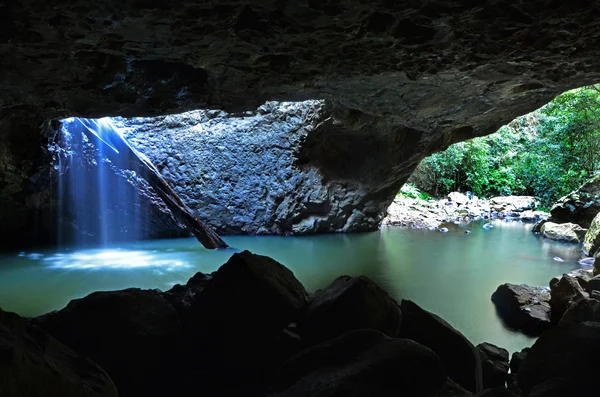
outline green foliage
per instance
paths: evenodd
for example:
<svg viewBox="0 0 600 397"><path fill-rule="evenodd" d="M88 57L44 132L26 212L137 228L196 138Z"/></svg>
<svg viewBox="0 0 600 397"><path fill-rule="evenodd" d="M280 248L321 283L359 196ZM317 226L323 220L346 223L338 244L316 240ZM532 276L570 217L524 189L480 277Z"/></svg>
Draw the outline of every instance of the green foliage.
<svg viewBox="0 0 600 397"><path fill-rule="evenodd" d="M539 197L544 205L548 205L573 190L600 171L600 90L592 86L566 92L538 110L515 120L492 135L452 145L446 151L435 154L423 160L409 180L416 188L435 196L443 195L455 190L470 191L481 197L497 195L533 195Z"/></svg>
<svg viewBox="0 0 600 397"><path fill-rule="evenodd" d="M397 195L397 197L418 199L420 200L427 201L430 199L430 195L417 189L413 184L407 183L403 185L400 191Z"/></svg>

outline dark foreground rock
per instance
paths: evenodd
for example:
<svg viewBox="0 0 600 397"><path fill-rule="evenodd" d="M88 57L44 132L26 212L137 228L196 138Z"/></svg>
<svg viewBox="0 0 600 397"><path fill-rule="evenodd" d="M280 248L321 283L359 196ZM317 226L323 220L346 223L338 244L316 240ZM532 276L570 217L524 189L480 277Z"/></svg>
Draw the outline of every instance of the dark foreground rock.
<svg viewBox="0 0 600 397"><path fill-rule="evenodd" d="M423 309L410 300L402 300L401 307L403 315L403 323L400 333L401 337L413 340L433 350L440 358L449 377L462 387L475 393L479 393L482 389L481 361L477 350L464 336L441 318Z"/></svg>
<svg viewBox="0 0 600 397"><path fill-rule="evenodd" d="M196 297L191 308L192 320L186 332L189 352L203 359L196 362L188 376L188 388L193 389L199 380L203 383L205 392L210 395L258 395L264 388L266 376L285 360L296 343L283 331L288 325L302 318L308 304L307 292L289 269L271 258L244 251L235 254L213 274L212 278Z"/></svg>
<svg viewBox="0 0 600 397"><path fill-rule="evenodd" d="M213 276L199 272L192 276L185 285L176 284L169 290L164 293L164 297L171 303L180 316L182 320L187 320L189 317L192 304L196 297L205 287L212 278Z"/></svg>
<svg viewBox="0 0 600 397"><path fill-rule="evenodd" d="M572 397L582 397L592 395L592 391L597 391L597 378L600 368L600 324L592 322L579 323L556 327L546 332L536 341L520 366L517 377L520 388L527 394L534 395L534 389L538 396L547 396L562 395ZM549 389L553 390L568 391L567 394L551 394L547 392L541 393L541 389Z"/></svg>
<svg viewBox="0 0 600 397"><path fill-rule="evenodd" d="M530 350L530 348L525 348L518 352L514 352L512 355L510 362L510 369L512 374L514 374L518 373L520 366Z"/></svg>
<svg viewBox="0 0 600 397"><path fill-rule="evenodd" d="M508 379L509 365L509 354L507 350L488 343L483 343L476 346L481 358L482 369L483 389L486 389L500 387L504 387Z"/></svg>
<svg viewBox="0 0 600 397"><path fill-rule="evenodd" d="M588 295L583 289L577 279L566 274L565 274L560 278L553 278L550 282L551 296L550 300L551 314L552 323L558 323L569 307L578 300L589 297Z"/></svg>
<svg viewBox="0 0 600 397"><path fill-rule="evenodd" d="M119 395L115 386L105 371L92 361L76 353L41 330L34 328L18 315L0 310L0 396L5 397L115 397Z"/></svg>
<svg viewBox="0 0 600 397"><path fill-rule="evenodd" d="M176 311L160 292L153 290L142 290L133 288L120 291L102 292L95 292L83 298L71 301L64 309L38 318L37 323L57 339L77 352L91 358L107 371L118 387L120 396L154 396L167 395L177 390L173 380L177 375L179 363L176 359L182 334L182 328Z"/></svg>
<svg viewBox="0 0 600 397"><path fill-rule="evenodd" d="M298 397L302 396L327 397L392 396L404 395L409 396L434 395L445 385L446 379L444 369L439 359L433 351L411 340L405 339L392 339L379 332L372 330L355 330L313 347L293 357L281 367L271 388L270 397Z"/></svg>
<svg viewBox="0 0 600 397"><path fill-rule="evenodd" d="M348 331L358 329L373 329L381 332L391 337L397 336L400 329L402 315L398 304L388 294L372 281L363 276L357 277L341 276L325 289L317 292L310 303L305 317L300 324L300 334L310 343L317 343L340 335Z"/></svg>
<svg viewBox="0 0 600 397"><path fill-rule="evenodd" d="M536 287L525 285L518 285L506 283L499 286L492 296L492 299L501 318L511 327L522 330L525 334L538 335L547 329L551 326L550 317L550 290L545 287Z"/></svg>
<svg viewBox="0 0 600 397"><path fill-rule="evenodd" d="M586 298L584 297L574 302L566 311L560 320L559 325L564 325L580 323L588 321L600 322L600 300L596 299Z"/></svg>

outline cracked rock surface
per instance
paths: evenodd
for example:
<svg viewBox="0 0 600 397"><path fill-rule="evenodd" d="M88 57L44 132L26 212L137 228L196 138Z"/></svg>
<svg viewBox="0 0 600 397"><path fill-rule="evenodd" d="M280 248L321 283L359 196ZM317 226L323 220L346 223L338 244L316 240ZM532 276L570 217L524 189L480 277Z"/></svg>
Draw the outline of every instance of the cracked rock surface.
<svg viewBox="0 0 600 397"><path fill-rule="evenodd" d="M13 0L0 4L0 209L0 220L8 226L35 222L28 184L41 165L40 128L42 121L70 116L155 116L197 109L218 109L232 112L253 110L266 101L327 100L333 127L325 134L315 134L307 156L318 158L319 146L327 149L321 162L334 162L352 178L357 168L376 177L377 208L389 201L422 158L455 142L491 133L504 123L539 107L563 91L600 80L596 62L600 54L597 44L600 33L597 2L575 1L567 3L556 0L513 1L491 0L369 1L347 0L278 2L268 0L212 2L126 0L89 3L75 0L52 4L39 0ZM356 159L376 157L384 153L374 170ZM385 154L389 146L398 152L393 157ZM14 227L9 234L19 235Z"/></svg>

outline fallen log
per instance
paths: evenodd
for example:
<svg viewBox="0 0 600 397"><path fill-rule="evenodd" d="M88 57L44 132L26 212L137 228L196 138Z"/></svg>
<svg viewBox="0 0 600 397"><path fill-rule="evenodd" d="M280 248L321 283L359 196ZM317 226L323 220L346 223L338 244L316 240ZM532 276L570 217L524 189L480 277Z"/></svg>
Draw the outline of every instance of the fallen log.
<svg viewBox="0 0 600 397"><path fill-rule="evenodd" d="M92 119L77 119L82 126L81 131L94 146L100 150L112 162L121 169L128 169L134 171L148 182L172 213L176 220L188 228L205 248L212 249L229 247L218 234L194 215L191 210L183 201L150 161L142 154L137 152L125 139L111 123L100 123Z"/></svg>

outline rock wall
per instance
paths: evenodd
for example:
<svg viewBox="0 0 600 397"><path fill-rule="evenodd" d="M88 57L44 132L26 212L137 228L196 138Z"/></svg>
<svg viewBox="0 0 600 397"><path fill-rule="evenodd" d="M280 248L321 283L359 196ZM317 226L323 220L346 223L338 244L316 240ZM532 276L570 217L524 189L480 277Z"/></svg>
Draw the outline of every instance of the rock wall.
<svg viewBox="0 0 600 397"><path fill-rule="evenodd" d="M380 184L388 173L388 156L401 149L388 141L386 150L375 151L369 141L345 143L335 127L330 105L323 101L307 101L288 103L268 102L253 112L230 114L223 111L195 111L177 115L148 118L116 119L115 123L134 147L148 157L188 205L202 218L221 234L298 234L328 232L350 232L376 229L389 202L388 197L379 193Z"/></svg>
<svg viewBox="0 0 600 397"><path fill-rule="evenodd" d="M362 181L377 176L356 210L370 214L390 200L420 159L455 142L492 133L503 124L544 104L562 91L600 81L600 73L595 66L599 55L598 3L585 1L563 2L553 0L405 1L253 2L233 0L225 4L210 2L156 2L124 0L99 4L74 1L52 4L36 0L17 0L0 4L0 164L2 241L26 239L37 229L38 207L31 203L31 178L38 178L42 122L72 116L155 116L197 109L221 109L229 112L251 111L266 101L328 100L333 118L329 126L309 135L299 158L319 165L325 180ZM344 230L342 224L330 228ZM312 224L300 228L309 230Z"/></svg>

